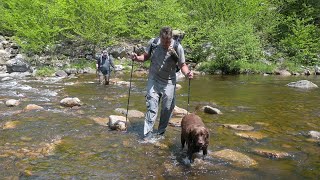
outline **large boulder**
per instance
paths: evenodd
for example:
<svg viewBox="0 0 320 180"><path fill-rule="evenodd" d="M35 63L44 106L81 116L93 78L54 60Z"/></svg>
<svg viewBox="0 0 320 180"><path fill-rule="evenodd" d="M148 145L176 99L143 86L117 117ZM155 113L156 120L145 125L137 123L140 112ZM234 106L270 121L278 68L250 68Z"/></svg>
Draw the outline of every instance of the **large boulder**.
<svg viewBox="0 0 320 180"><path fill-rule="evenodd" d="M54 74L58 77L66 77L69 75L63 70L59 70Z"/></svg>
<svg viewBox="0 0 320 180"><path fill-rule="evenodd" d="M7 61L6 65L7 71L8 73L17 72L25 72L30 71L30 66L26 61L24 57L20 54L15 57L15 58L8 61Z"/></svg>
<svg viewBox="0 0 320 180"><path fill-rule="evenodd" d="M295 82L291 82L287 84L287 86L292 87L306 89L314 88L318 88L319 87L315 84L307 80L302 80Z"/></svg>

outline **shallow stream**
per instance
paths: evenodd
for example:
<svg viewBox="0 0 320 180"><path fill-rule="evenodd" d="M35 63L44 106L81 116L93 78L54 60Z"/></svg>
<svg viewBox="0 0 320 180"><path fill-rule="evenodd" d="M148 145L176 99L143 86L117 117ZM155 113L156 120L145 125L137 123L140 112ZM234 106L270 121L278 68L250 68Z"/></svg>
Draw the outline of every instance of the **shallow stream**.
<svg viewBox="0 0 320 180"><path fill-rule="evenodd" d="M197 106L210 105L220 109L223 114L217 115L198 113L210 130L210 137L209 153L225 149L230 149L244 154L255 160L259 164L254 167L242 167L229 162L209 156L203 160L199 158L191 166L185 163L186 150L181 150L180 127L168 127L165 139L155 143L142 143L143 118L131 119L128 132L111 131L105 126L99 124L92 120L95 117L105 118L116 113L114 109L127 107L128 93L128 86L116 85L103 86L98 84L95 75L85 75L69 79L48 78L44 79L24 78L0 82L0 161L0 179L10 178L33 179L316 179L320 178L320 142L312 141L307 135L309 131L320 131L320 89L303 90L287 87L286 83L306 79L320 86L320 76L292 76L288 77L253 75L229 76L198 76L191 81L189 110L194 111ZM134 77L129 109L133 109L145 112L145 77ZM255 127L254 131L263 133L266 137L260 140L252 140L239 137L235 135L236 130L225 128L221 124L245 124ZM264 157L251 152L255 148L262 148L287 152L291 156L281 159ZM184 80L178 83L183 86L177 93L177 106L187 110L188 88L188 81ZM66 97L78 97L83 104L80 108L66 108L59 105L60 100ZM8 99L21 99L21 104L16 107L7 107L4 101ZM33 111L21 111L29 104L35 104L42 106L45 110ZM129 76L116 75L123 80L129 81ZM10 128L4 128L7 122L11 122L15 125Z"/></svg>

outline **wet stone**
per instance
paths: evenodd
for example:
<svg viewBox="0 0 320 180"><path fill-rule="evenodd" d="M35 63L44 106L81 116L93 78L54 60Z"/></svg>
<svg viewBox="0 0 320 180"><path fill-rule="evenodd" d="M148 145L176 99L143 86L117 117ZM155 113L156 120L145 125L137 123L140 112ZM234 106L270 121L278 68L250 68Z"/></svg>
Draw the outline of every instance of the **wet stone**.
<svg viewBox="0 0 320 180"><path fill-rule="evenodd" d="M308 89L313 88L317 88L319 87L315 84L307 80L300 80L300 81L288 83L287 86L297 88Z"/></svg>
<svg viewBox="0 0 320 180"><path fill-rule="evenodd" d="M142 118L144 117L144 113L140 111L136 110L128 110L128 117L133 118ZM127 114L127 110L123 108L116 108L115 111L121 114L125 115Z"/></svg>
<svg viewBox="0 0 320 180"><path fill-rule="evenodd" d="M318 139L320 140L320 132L316 131L309 131L308 134L311 138Z"/></svg>
<svg viewBox="0 0 320 180"><path fill-rule="evenodd" d="M62 106L69 107L77 106L81 106L81 102L78 98L74 97L76 98L65 98L60 101L60 103Z"/></svg>
<svg viewBox="0 0 320 180"><path fill-rule="evenodd" d="M108 126L109 120L108 118L96 117L88 117L91 119L96 123L103 126Z"/></svg>
<svg viewBox="0 0 320 180"><path fill-rule="evenodd" d="M27 105L24 109L26 111L39 110L43 110L44 108L35 104L31 104Z"/></svg>
<svg viewBox="0 0 320 180"><path fill-rule="evenodd" d="M278 150L272 150L264 149L256 148L258 149L253 149L253 152L259 155L264 156L269 158L278 159L285 158L290 156L290 154L286 152L276 151Z"/></svg>
<svg viewBox="0 0 320 180"><path fill-rule="evenodd" d="M20 102L19 100L11 99L9 100L7 100L5 104L7 105L5 106L12 107L17 106L21 103Z"/></svg>
<svg viewBox="0 0 320 180"><path fill-rule="evenodd" d="M249 131L255 130L254 129L254 127L248 125L242 124L236 125L238 124L224 124L221 126L229 128L236 130Z"/></svg>
<svg viewBox="0 0 320 180"><path fill-rule="evenodd" d="M173 116L179 117L183 117L184 116L188 113L187 110L184 109L177 106L175 106L172 113L173 113Z"/></svg>
<svg viewBox="0 0 320 180"><path fill-rule="evenodd" d="M123 116L111 115L109 117L109 124L108 124L110 129L112 130L125 131L126 129L126 117ZM129 123L129 120L128 121Z"/></svg>
<svg viewBox="0 0 320 180"><path fill-rule="evenodd" d="M182 117L178 117L174 118L170 118L169 123L170 126L177 127L181 127L181 125Z"/></svg>
<svg viewBox="0 0 320 180"><path fill-rule="evenodd" d="M5 129L15 129L19 122L20 121L9 121L5 123L2 128Z"/></svg>
<svg viewBox="0 0 320 180"><path fill-rule="evenodd" d="M179 84L176 84L176 90L178 90L182 88L183 87Z"/></svg>
<svg viewBox="0 0 320 180"><path fill-rule="evenodd" d="M222 114L222 113L219 109L211 107L212 106L205 106L200 109L203 110L203 112L210 114Z"/></svg>
<svg viewBox="0 0 320 180"><path fill-rule="evenodd" d="M260 140L266 137L267 136L260 132L238 132L240 133L235 133L235 135L236 135L243 138L247 139L256 140Z"/></svg>
<svg viewBox="0 0 320 180"><path fill-rule="evenodd" d="M247 168L257 166L258 164L255 160L246 155L239 152L234 151L229 149L225 149L223 150L214 152L210 152L209 155L215 157L215 158L219 158L226 161L230 162L234 165L239 167L243 167Z"/></svg>

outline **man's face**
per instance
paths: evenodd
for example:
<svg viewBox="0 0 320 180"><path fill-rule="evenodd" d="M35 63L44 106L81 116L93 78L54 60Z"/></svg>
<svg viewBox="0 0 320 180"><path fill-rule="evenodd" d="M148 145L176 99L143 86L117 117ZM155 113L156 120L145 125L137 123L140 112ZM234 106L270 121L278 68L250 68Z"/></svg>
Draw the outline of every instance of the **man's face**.
<svg viewBox="0 0 320 180"><path fill-rule="evenodd" d="M107 56L109 54L107 52L103 52L103 56Z"/></svg>
<svg viewBox="0 0 320 180"><path fill-rule="evenodd" d="M161 37L161 43L164 48L168 49L170 47L171 43L171 38L167 38Z"/></svg>

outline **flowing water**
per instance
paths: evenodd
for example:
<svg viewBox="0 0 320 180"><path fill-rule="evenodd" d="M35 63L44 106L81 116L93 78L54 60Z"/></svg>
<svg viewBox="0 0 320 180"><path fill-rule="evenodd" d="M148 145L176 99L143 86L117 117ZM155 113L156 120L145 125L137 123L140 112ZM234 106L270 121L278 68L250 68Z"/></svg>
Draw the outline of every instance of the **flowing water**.
<svg viewBox="0 0 320 180"><path fill-rule="evenodd" d="M288 77L255 75L227 76L200 76L191 81L189 110L193 112L198 105L209 105L216 107L222 111L222 115L214 115L198 113L210 131L209 154L224 149L230 149L244 154L255 160L259 164L253 167L247 167L237 166L233 163L209 156L202 161L200 157L191 165L185 163L186 149L181 150L180 127L168 127L165 138L157 143L145 143L141 142L143 127L143 118L130 119L130 125L127 132L110 131L107 127L94 122L93 117L105 118L116 113L113 109L127 107L128 93L128 87L115 85L104 86L98 85L94 75L86 75L76 78L68 79L48 78L44 79L24 78L0 82L0 179L158 179L318 179L320 175L320 142L312 141L307 135L310 130L320 131L320 89L303 90L287 87L287 83L304 79L311 81L320 86L320 76L295 76ZM146 78L134 76L129 108L145 112L145 90ZM254 131L262 132L266 137L261 140L248 140L235 135L235 130L222 127L222 124L245 124L255 127ZM290 156L282 159L270 158L253 153L253 148L261 148L288 152ZM177 91L177 106L187 109L188 91L188 80L179 82L183 88ZM60 100L66 97L78 97L83 104L80 108L64 108L59 105ZM22 111L27 104L36 104L42 106L45 110L31 111ZM18 107L7 107L4 100L11 99L20 99L21 103ZM125 75L120 78L129 82L129 77Z"/></svg>

